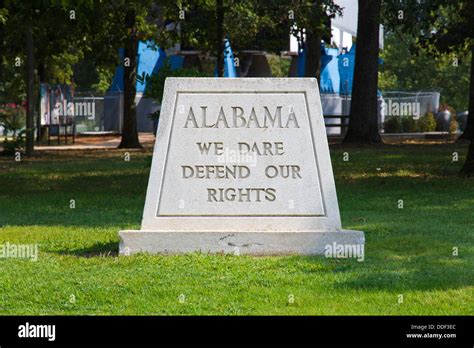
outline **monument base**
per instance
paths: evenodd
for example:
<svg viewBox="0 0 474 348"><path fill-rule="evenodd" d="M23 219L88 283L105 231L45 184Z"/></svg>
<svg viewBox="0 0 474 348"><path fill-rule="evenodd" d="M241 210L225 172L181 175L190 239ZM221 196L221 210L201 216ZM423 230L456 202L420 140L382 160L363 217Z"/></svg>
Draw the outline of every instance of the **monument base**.
<svg viewBox="0 0 474 348"><path fill-rule="evenodd" d="M365 241L364 233L362 231L344 230L327 232L321 231L295 232L216 232L160 231L131 230L119 231L120 243L119 251L121 255L128 255L140 252L151 253L175 254L196 252L211 253L223 253L257 255L282 255L289 254L312 255L323 255L328 245L332 248L339 245L348 246L363 246Z"/></svg>

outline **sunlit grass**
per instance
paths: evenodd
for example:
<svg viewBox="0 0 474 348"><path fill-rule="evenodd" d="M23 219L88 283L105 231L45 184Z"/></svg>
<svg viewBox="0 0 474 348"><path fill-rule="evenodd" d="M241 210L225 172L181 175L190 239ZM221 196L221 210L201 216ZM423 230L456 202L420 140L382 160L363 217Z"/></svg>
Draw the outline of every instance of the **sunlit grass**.
<svg viewBox="0 0 474 348"><path fill-rule="evenodd" d="M51 152L17 163L11 158L0 158L0 243L39 244L39 260L0 259L0 314L221 314L305 314L318 315L385 314L390 315L413 314L473 314L474 284L474 179L458 178L457 173L462 163L452 162L451 154L457 150L461 161L466 151L465 145L439 144L368 147L333 147L331 152L342 219L344 228L363 230L366 234L365 261L326 259L322 257L258 257L197 254L169 256L150 255L118 256L118 230L139 228L144 203L151 154L150 149L131 153L131 162L124 161L122 151ZM342 161L344 152L349 153L349 162ZM70 208L70 199L75 200L75 209ZM403 209L399 209L399 200L403 200ZM398 302L399 295L403 295L403 303Z"/></svg>

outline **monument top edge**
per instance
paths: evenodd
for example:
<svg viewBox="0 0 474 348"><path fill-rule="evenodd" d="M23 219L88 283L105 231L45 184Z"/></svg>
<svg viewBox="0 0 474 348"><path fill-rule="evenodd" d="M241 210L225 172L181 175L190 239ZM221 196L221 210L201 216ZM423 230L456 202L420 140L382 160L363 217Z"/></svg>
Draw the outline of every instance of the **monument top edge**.
<svg viewBox="0 0 474 348"><path fill-rule="evenodd" d="M166 80L173 81L182 81L191 80L210 81L220 82L237 81L263 81L276 82L288 81L311 82L317 82L317 79L312 77L252 77L240 77L236 78L218 77L167 77Z"/></svg>
<svg viewBox="0 0 474 348"><path fill-rule="evenodd" d="M311 91L318 92L318 83L316 78L230 78L186 77L168 77L165 81L165 90L173 91L174 90L182 91L187 90L196 91L201 90L203 91L208 90L216 92L225 90L228 91L279 91L283 92L306 91Z"/></svg>

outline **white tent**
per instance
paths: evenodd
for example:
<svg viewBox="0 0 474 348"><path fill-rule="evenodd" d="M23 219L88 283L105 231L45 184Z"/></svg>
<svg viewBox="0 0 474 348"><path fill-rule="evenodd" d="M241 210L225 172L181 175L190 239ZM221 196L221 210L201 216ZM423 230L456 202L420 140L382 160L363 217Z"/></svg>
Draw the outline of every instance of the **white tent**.
<svg viewBox="0 0 474 348"><path fill-rule="evenodd" d="M357 36L357 26L358 4L358 0L335 0L334 2L338 5L343 8L341 17L337 15L331 22L332 42L339 48L345 48L350 49L352 45L352 38ZM295 36L290 36L290 52L298 52L298 43ZM383 48L383 25L380 26L379 42L380 48Z"/></svg>

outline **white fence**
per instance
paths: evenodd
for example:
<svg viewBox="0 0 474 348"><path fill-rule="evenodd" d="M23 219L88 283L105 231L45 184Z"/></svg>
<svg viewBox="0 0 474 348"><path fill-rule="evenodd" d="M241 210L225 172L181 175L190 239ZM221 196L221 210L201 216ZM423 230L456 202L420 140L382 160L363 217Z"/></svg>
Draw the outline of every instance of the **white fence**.
<svg viewBox="0 0 474 348"><path fill-rule="evenodd" d="M437 113L439 107L440 93L435 91L433 92L414 92L392 91L383 92L382 114L384 118L388 116L413 116L415 119L429 112Z"/></svg>
<svg viewBox="0 0 474 348"><path fill-rule="evenodd" d="M439 107L440 92L414 92L392 91L385 91L378 99L378 120L379 128L382 132L384 122L386 117L395 116L411 116L417 118L429 112L436 113ZM329 115L333 116L340 115L349 115L350 111L351 96L342 96L338 94L321 94L321 99L323 115ZM337 136L342 134L340 127L330 126L326 128L327 135ZM335 118L325 118L325 125L335 125L348 122Z"/></svg>

